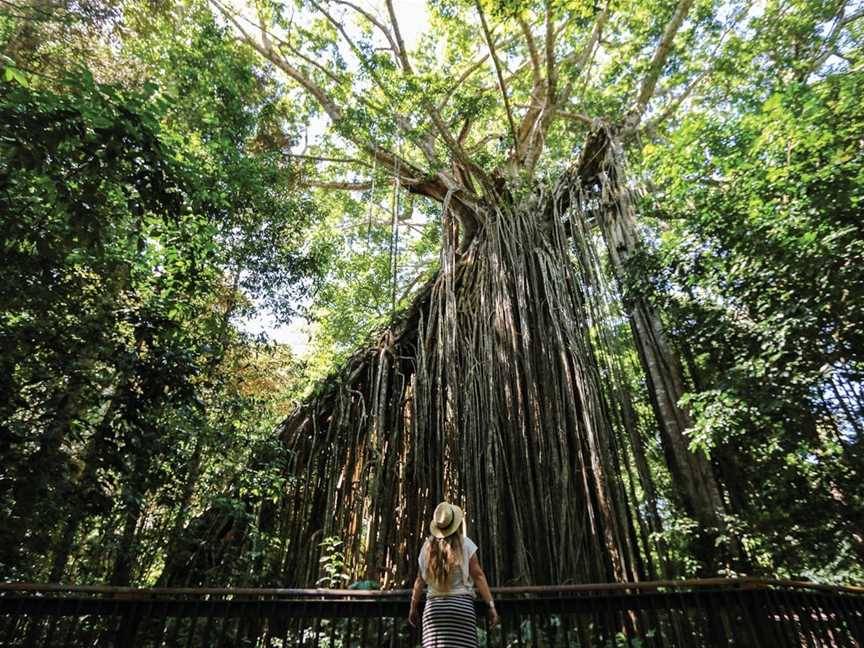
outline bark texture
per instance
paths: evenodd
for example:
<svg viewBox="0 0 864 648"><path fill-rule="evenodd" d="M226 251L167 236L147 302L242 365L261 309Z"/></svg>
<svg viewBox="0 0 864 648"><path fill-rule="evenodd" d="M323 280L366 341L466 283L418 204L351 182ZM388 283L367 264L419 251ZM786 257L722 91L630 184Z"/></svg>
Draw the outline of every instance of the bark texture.
<svg viewBox="0 0 864 648"><path fill-rule="evenodd" d="M637 535L648 537L624 482L627 435L617 423L621 405L610 400L616 381L603 349L608 301L599 277L595 241L581 215L571 215L589 202L581 193L578 172L568 172L551 191L532 190L517 200L508 195L497 204L487 204L477 220L486 223L464 253L459 253L456 218L444 201L445 238L439 274L422 289L413 306L370 347L360 352L282 427L283 440L292 451L294 481L274 519L274 532L286 538L283 556L273 570L281 582L313 584L318 575L319 541L334 534L347 542L347 560L355 577L379 578L386 587L412 579L415 559L434 505L445 498L465 506L470 525L468 531L483 549L483 561L492 582L552 583L639 580L651 548L638 545Z"/></svg>
<svg viewBox="0 0 864 648"><path fill-rule="evenodd" d="M699 524L695 534L694 550L703 574L712 574L722 567L742 567L741 551L733 536L726 533L726 506L719 481L711 463L703 453L691 450L687 430L693 426L692 414L679 403L687 390L679 357L667 340L659 313L644 296L630 293L625 296L630 325L647 381L648 392L658 425L666 461L685 510ZM595 133L592 146L598 165L589 182L599 199L598 218L613 273L624 293L629 261L642 245L632 198L633 191L626 176L623 153L612 129L600 128Z"/></svg>

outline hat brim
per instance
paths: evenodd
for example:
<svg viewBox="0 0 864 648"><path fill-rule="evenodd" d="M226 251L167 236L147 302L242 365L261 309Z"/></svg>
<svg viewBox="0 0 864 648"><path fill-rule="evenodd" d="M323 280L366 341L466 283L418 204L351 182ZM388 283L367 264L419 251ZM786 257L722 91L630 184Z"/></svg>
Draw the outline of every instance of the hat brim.
<svg viewBox="0 0 864 648"><path fill-rule="evenodd" d="M444 538L450 536L458 530L462 523L464 517L462 509L455 505L450 505L454 513L452 522L447 527L443 528L438 527L433 519L430 523L429 528L432 535L438 538Z"/></svg>

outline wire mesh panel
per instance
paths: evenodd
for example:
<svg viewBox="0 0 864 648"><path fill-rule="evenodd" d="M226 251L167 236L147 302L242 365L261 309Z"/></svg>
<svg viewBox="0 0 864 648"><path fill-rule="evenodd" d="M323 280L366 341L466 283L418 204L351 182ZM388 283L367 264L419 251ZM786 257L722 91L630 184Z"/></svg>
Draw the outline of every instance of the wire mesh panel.
<svg viewBox="0 0 864 648"><path fill-rule="evenodd" d="M368 592L321 590L185 589L145 589L0 584L0 646L17 646L218 647L280 648L290 646L326 648L418 647L421 630L407 624L408 591ZM755 579L718 580L545 587L500 588L495 592L501 623L491 628L478 604L478 640L483 648L620 648L801 646L811 648L864 648L864 590Z"/></svg>

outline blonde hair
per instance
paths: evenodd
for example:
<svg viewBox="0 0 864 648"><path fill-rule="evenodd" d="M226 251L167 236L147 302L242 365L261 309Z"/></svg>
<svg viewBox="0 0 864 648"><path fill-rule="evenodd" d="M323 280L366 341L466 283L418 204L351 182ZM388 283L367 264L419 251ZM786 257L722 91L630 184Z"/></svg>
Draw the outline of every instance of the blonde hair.
<svg viewBox="0 0 864 648"><path fill-rule="evenodd" d="M440 590L445 591L449 588L449 580L451 572L456 565L461 565L463 558L463 548L462 531L460 529L445 538L429 537L429 549L428 572L430 578Z"/></svg>

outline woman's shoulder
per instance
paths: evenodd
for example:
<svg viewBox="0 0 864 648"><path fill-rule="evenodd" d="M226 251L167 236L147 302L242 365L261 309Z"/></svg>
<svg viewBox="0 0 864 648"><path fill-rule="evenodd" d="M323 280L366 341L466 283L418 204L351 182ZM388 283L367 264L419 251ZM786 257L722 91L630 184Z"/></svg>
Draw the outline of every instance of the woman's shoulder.
<svg viewBox="0 0 864 648"><path fill-rule="evenodd" d="M429 552L430 542L430 538L426 537L420 549L419 553L419 557L421 561L425 560Z"/></svg>
<svg viewBox="0 0 864 648"><path fill-rule="evenodd" d="M478 550L478 546L476 544L471 538L466 535L464 538L463 545L465 553L467 554L469 558Z"/></svg>

